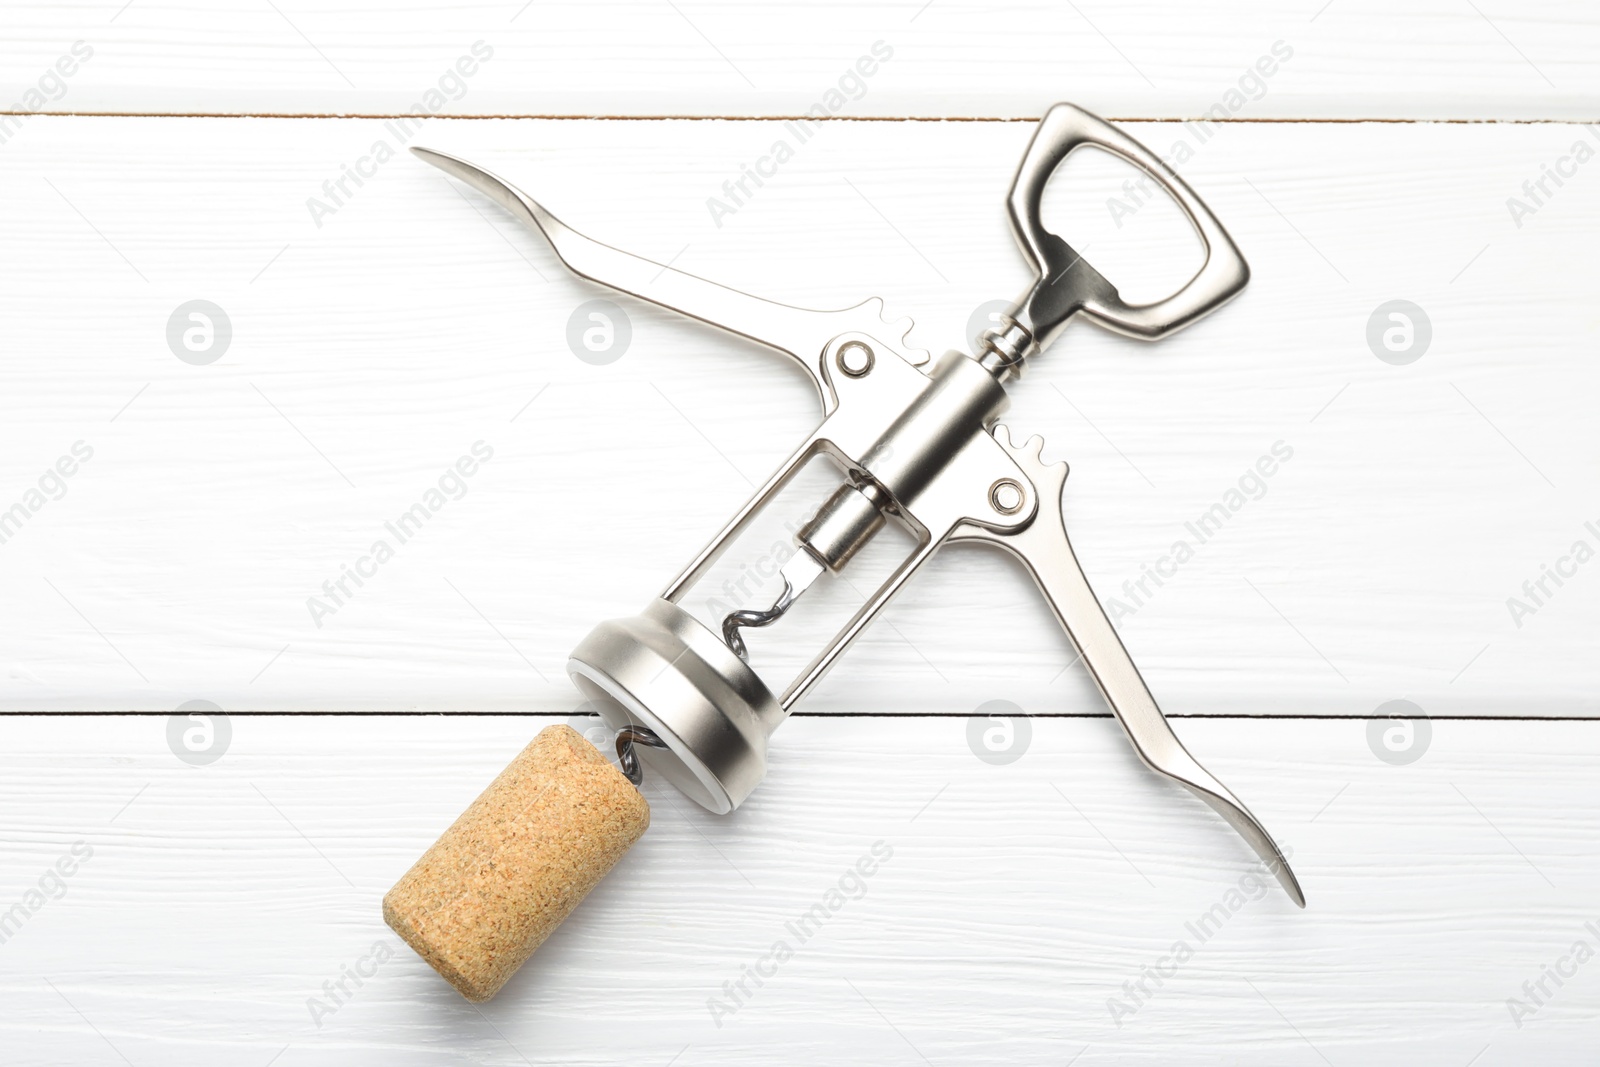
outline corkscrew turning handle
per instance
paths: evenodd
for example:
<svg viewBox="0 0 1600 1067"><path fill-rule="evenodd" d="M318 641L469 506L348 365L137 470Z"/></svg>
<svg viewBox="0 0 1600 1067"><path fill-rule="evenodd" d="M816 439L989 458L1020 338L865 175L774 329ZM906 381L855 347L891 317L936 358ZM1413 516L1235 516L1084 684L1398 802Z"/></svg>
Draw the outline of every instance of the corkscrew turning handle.
<svg viewBox="0 0 1600 1067"><path fill-rule="evenodd" d="M1157 340L1199 319L1234 297L1248 281L1249 270L1241 253L1212 212L1180 176L1151 151L1118 128L1075 105L1060 102L1045 113L1019 166L1006 204L1012 231L1035 273L1034 283L1006 315L1007 322L984 338L996 358L1012 365L1046 348L1079 311L1103 327L1141 339ZM1176 293L1150 304L1132 305L1123 300L1116 288L1063 239L1044 228L1041 212L1044 191L1057 168L1074 151L1086 145L1102 149L1143 170L1173 197L1194 227L1204 247L1206 259L1198 272Z"/></svg>

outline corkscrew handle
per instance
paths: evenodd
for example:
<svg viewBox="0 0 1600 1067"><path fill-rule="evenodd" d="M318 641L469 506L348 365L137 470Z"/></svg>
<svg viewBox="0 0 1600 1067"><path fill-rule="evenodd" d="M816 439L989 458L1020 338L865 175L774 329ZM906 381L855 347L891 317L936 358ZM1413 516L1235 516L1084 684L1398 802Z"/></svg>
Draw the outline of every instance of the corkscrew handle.
<svg viewBox="0 0 1600 1067"><path fill-rule="evenodd" d="M1019 165L1006 204L1013 234L1034 270L1035 282L1007 314L1007 322L984 338L1003 362L1016 363L1048 346L1079 311L1102 326L1143 340L1157 340L1199 319L1234 297L1248 281L1249 270L1241 253L1212 212L1179 175L1151 151L1118 128L1075 105L1060 102L1045 113ZM1150 304L1132 305L1065 241L1043 227L1041 208L1045 189L1058 167L1074 151L1086 145L1102 149L1143 170L1173 197L1195 228L1207 255L1201 269L1176 293Z"/></svg>

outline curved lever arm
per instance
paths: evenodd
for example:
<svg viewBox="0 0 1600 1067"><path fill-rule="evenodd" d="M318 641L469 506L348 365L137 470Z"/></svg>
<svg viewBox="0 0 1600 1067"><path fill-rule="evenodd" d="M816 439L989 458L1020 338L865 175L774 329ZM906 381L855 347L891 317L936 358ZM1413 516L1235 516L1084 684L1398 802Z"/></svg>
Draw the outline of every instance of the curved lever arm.
<svg viewBox="0 0 1600 1067"><path fill-rule="evenodd" d="M413 147L415 155L485 194L549 241L561 261L577 275L741 336L789 355L807 372L823 401L824 413L830 413L837 403L819 361L830 339L852 330L883 335L882 303L876 297L852 308L836 311L802 309L747 294L600 243L567 226L526 193L490 171L458 157L432 149Z"/></svg>
<svg viewBox="0 0 1600 1067"><path fill-rule="evenodd" d="M1212 807L1238 831L1273 872L1296 905L1305 907L1305 898L1298 881L1270 834L1248 808L1187 751L1158 707L1089 584L1073 552L1060 508L1067 470L1065 463L1045 467L1037 456L1043 440L1036 438L1020 448L1012 445L1003 427L997 427L996 437L1034 477L1040 504L1034 521L1019 531L1002 533L969 524L948 540L986 541L1011 551L1026 565L1142 760L1152 769L1184 785Z"/></svg>

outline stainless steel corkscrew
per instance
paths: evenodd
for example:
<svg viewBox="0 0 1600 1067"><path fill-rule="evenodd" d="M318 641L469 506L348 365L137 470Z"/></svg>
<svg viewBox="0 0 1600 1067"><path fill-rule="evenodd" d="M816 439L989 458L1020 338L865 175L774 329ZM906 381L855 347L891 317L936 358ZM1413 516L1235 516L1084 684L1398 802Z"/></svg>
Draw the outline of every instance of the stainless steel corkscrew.
<svg viewBox="0 0 1600 1067"><path fill-rule="evenodd" d="M740 292L596 242L570 228L523 191L481 167L442 152L413 148L420 157L479 190L544 236L570 270L583 277L768 346L804 367L821 401L822 422L672 582L638 616L601 622L573 651L567 668L575 683L615 731L623 769L637 782L642 763L712 812L729 813L749 795L765 773L768 739L777 726L936 551L956 541L982 541L1010 551L1027 567L1144 763L1195 792L1239 831L1303 908L1301 887L1273 839L1240 800L1195 760L1172 731L1100 605L1072 549L1061 513L1067 466L1042 462L1040 437L1020 441L996 421L1008 405L1005 386L1077 316L1138 339L1159 340L1218 308L1241 290L1250 275L1241 253L1208 208L1176 173L1126 133L1076 106L1058 103L1045 114L1018 168L1007 202L1011 227L1035 280L971 353L952 351L937 359L907 350L903 331L888 328L877 297L838 312L795 308ZM1069 154L1089 144L1139 167L1166 190L1186 213L1204 245L1205 265L1172 296L1133 306L1064 240L1042 228L1040 204L1050 176ZM806 463L821 456L836 464L841 483L795 538L797 551L782 568L783 592L769 608L730 613L717 633L679 606L688 591ZM742 628L773 625L824 575L840 572L889 521L903 526L916 540L911 553L780 695L747 664Z"/></svg>

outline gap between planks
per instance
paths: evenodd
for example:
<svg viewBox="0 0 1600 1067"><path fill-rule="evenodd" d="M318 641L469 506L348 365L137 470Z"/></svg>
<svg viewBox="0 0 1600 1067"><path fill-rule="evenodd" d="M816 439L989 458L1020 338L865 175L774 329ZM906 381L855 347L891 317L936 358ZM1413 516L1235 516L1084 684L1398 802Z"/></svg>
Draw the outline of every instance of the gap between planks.
<svg viewBox="0 0 1600 1067"><path fill-rule="evenodd" d="M357 711L275 710L249 710L226 712L229 718L307 717L347 718L388 717L491 717L564 719L571 716L557 712L465 710L441 711L380 710ZM1293 721L1364 721L1374 718L1371 714L1164 713L1165 719ZM971 712L850 712L796 711L786 718L847 719L962 719L973 717ZM1429 721L1553 723L1561 722L1600 725L1600 718L1583 715L1445 715L1427 715ZM130 717L170 717L174 712L166 710L0 711L0 720L16 718ZM1032 719L1113 719L1111 712L1065 712L1061 713L1028 713L1021 717Z"/></svg>
<svg viewBox="0 0 1600 1067"><path fill-rule="evenodd" d="M427 118L453 121L524 120L596 122L713 121L740 122L774 122L797 121L815 122L1000 123L1030 123L1039 121L1038 116L820 116L801 114L738 115L671 114L579 114L497 113L464 115L432 114ZM1323 125L1377 123L1397 125L1555 125L1588 126L1600 121L1600 115L1587 118L1511 118L1293 117L1213 117L1202 115L1101 116L1113 123L1201 122L1236 125ZM183 119L236 119L240 118L296 120L317 119L389 120L416 117L415 112L219 112L28 111L0 110L0 116Z"/></svg>

